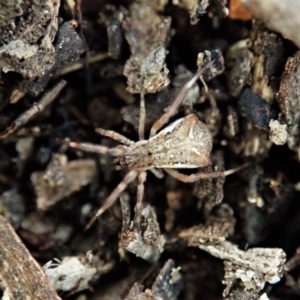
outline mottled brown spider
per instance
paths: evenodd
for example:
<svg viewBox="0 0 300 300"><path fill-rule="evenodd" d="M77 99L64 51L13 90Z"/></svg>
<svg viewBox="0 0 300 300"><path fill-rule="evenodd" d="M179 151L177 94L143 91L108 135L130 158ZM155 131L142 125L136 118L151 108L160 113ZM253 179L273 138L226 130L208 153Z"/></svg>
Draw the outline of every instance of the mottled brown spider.
<svg viewBox="0 0 300 300"><path fill-rule="evenodd" d="M213 61L196 73L190 81L186 83L166 113L161 116L153 125L150 131L150 139L144 140L145 108L145 102L143 92L141 94L139 129L139 141L135 142L116 132L99 128L95 130L100 134L111 138L118 141L122 144L114 148L109 148L104 146L87 143L81 143L66 141L64 143L71 147L85 151L103 154L109 154L116 157L121 168L128 169L128 171L124 178L108 197L106 201L89 223L87 227L88 229L98 217L111 206L113 205L123 191L126 189L127 185L137 178L138 180L136 212L138 212L141 205L144 193L144 183L146 179L147 170L152 171L159 179L163 175L160 169L162 169L170 175L183 182L194 182L200 179L216 178L220 176L226 176L238 170L235 169L224 172L218 171L206 173L201 172L188 175L183 174L173 169L176 168L196 168L209 166L211 164L210 155L212 148L212 136L205 124L200 121L196 115L190 114L183 118L176 120L158 133L157 133L169 120L172 116L176 114L178 108L184 99L188 91L206 69L212 65Z"/></svg>

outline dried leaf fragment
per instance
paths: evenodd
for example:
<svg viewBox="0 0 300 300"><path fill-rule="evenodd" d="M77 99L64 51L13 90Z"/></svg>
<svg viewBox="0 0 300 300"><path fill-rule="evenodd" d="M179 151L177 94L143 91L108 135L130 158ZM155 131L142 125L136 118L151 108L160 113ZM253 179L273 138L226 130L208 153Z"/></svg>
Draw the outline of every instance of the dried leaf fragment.
<svg viewBox="0 0 300 300"><path fill-rule="evenodd" d="M196 24L201 16L205 14L210 2L209 0L174 0L172 1L173 5L178 5L178 6L187 10L190 16L191 24Z"/></svg>
<svg viewBox="0 0 300 300"><path fill-rule="evenodd" d="M233 210L226 204L222 204L218 209L216 215L209 216L207 222L204 224L194 226L188 229L183 230L179 233L179 237L186 241L189 246L197 246L205 244L218 244L226 240L226 238L230 236L234 233L235 219L233 214Z"/></svg>
<svg viewBox="0 0 300 300"><path fill-rule="evenodd" d="M268 30L263 23L259 21L255 21L253 24L253 28L250 37L249 50L253 51L253 60L252 83L251 88L253 92L257 94L269 103L272 103L278 90L278 84L285 61L287 55L286 51L287 47L286 43L281 36Z"/></svg>
<svg viewBox="0 0 300 300"><path fill-rule="evenodd" d="M171 22L171 18L167 17L159 16L152 8L144 3L135 3L130 6L130 17L126 18L123 23L123 28L125 32L125 37L130 46L131 56L127 61L124 68L124 74L127 78L128 91L132 93L141 93L141 91L145 91L145 93L154 93L162 90L169 85L168 73L169 73L165 63L166 51L165 47Z"/></svg>
<svg viewBox="0 0 300 300"><path fill-rule="evenodd" d="M13 19L17 17L22 15L23 11L22 5L21 1L17 0L12 0L8 1L4 0L1 0L0 3L1 8L0 15L0 26L8 25Z"/></svg>
<svg viewBox="0 0 300 300"><path fill-rule="evenodd" d="M277 145L283 145L286 143L288 136L287 128L287 124L279 124L281 123L277 120L275 120L271 119L269 123L270 130L269 133L269 137L272 142Z"/></svg>
<svg viewBox="0 0 300 300"><path fill-rule="evenodd" d="M106 28L107 33L108 43L108 53L113 59L117 59L120 57L124 38L122 34L121 25L124 19L126 12L123 7L117 8L112 5L106 5L100 13L100 22L105 24L107 29Z"/></svg>
<svg viewBox="0 0 300 300"><path fill-rule="evenodd" d="M82 187L90 183L96 172L96 165L94 160L88 159L80 159L68 162L67 157L61 154L53 154L53 157L44 173L39 171L32 173L31 180L34 186L37 197L37 205L39 209L46 210L57 202L77 191Z"/></svg>
<svg viewBox="0 0 300 300"><path fill-rule="evenodd" d="M225 181L225 177L221 176L219 178L204 180L200 180L194 183L192 194L199 199L197 207L203 209L205 214L208 215L213 208L217 205L221 203L223 199L223 186ZM226 206L218 208L217 215L224 210L226 211ZM213 172L213 167L207 167L207 172Z"/></svg>
<svg viewBox="0 0 300 300"><path fill-rule="evenodd" d="M297 51L293 57L288 58L287 63L286 61L285 69L281 78L280 86L277 98L279 105L285 121L288 127L288 137L287 142L290 149L293 150L298 151L299 144L300 140L300 130L299 126L300 116L300 106L299 102L300 92L299 84L300 76L300 51Z"/></svg>
<svg viewBox="0 0 300 300"><path fill-rule="evenodd" d="M224 292L226 295L234 282L239 278L247 290L259 291L263 289L266 282L273 284L278 283L283 275L283 268L286 258L285 252L279 248L253 248L245 251L241 250L235 245L227 241L226 241L216 245L199 245L199 248L224 261L225 274L223 282L227 287Z"/></svg>
<svg viewBox="0 0 300 300"><path fill-rule="evenodd" d="M24 1L19 7L18 12L15 16L8 20L4 21L5 25L0 24L0 35L2 38L0 45L0 68L5 72L13 71L19 73L25 78L31 79L41 76L51 68L54 63L55 50L52 43L56 33L58 25L58 12L60 4L60 0L54 1L48 0L46 1L35 1L31 4Z"/></svg>
<svg viewBox="0 0 300 300"><path fill-rule="evenodd" d="M239 96L242 90L247 83L250 84L251 80L251 72L253 57L253 53L249 49L249 40L241 40L231 46L228 50L226 56L226 64L229 68L229 72L227 73L228 81L227 79L228 84L229 94L235 97Z"/></svg>
<svg viewBox="0 0 300 300"><path fill-rule="evenodd" d="M101 262L97 256L95 256L90 252L85 255L69 257L64 257L62 261L56 260L50 261L43 266L45 273L55 290L63 292L68 292L72 294L89 288L89 282L93 280L98 279L100 275L108 272L112 269L113 265L112 263L105 263Z"/></svg>
<svg viewBox="0 0 300 300"><path fill-rule="evenodd" d="M164 249L165 239L163 235L161 235L159 226L154 208L147 204L145 204L141 211L141 220L139 220L137 214L135 215L133 220L131 220L131 216L129 202L129 198L127 194L123 194L120 198L123 217L123 222L122 233L120 242L120 246L124 248L128 251L143 259L148 261L153 262L157 261Z"/></svg>
<svg viewBox="0 0 300 300"><path fill-rule="evenodd" d="M249 291L245 290L241 287L237 286L237 287L232 289L230 292L230 294L224 299L229 300L269 300L269 299L265 293L264 294L260 296L260 294L254 291Z"/></svg>

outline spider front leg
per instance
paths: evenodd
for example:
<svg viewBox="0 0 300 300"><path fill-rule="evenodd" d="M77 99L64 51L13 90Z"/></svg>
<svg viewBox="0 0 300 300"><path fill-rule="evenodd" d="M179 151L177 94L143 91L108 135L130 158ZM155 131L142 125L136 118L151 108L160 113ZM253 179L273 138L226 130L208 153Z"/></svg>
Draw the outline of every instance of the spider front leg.
<svg viewBox="0 0 300 300"><path fill-rule="evenodd" d="M169 119L177 113L178 108L181 104L185 98L189 90L198 79L204 72L204 71L212 65L213 65L214 61L215 60L213 60L204 67L197 72L190 80L190 81L185 84L166 113L161 116L153 125L150 131L150 137L153 137L157 132L159 130L169 121Z"/></svg>
<svg viewBox="0 0 300 300"><path fill-rule="evenodd" d="M106 201L97 212L90 221L86 227L88 230L91 226L101 214L102 214L116 202L119 197L129 184L136 179L138 172L135 170L131 170L126 174L124 178L119 184L112 192L109 196Z"/></svg>
<svg viewBox="0 0 300 300"><path fill-rule="evenodd" d="M134 144L135 142L120 134L114 131L110 130L106 130L101 128L97 128L95 131L100 134L100 135L105 136L120 142L121 143L125 145L130 146Z"/></svg>
<svg viewBox="0 0 300 300"><path fill-rule="evenodd" d="M100 154L109 154L112 156L116 156L116 157L124 155L125 151L125 146L119 146L111 148L105 146L92 144L90 143L82 143L74 142L66 140L60 140L61 143L68 146L69 147L87 152L95 153Z"/></svg>

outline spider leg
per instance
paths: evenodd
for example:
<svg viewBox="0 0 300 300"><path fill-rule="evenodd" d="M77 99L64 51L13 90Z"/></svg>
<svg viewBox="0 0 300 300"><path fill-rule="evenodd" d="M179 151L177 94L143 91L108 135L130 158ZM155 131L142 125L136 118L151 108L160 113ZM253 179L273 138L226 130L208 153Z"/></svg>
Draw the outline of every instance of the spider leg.
<svg viewBox="0 0 300 300"><path fill-rule="evenodd" d="M72 148L81 150L86 152L90 152L100 154L109 154L113 156L120 156L124 155L125 151L125 148L121 146L119 146L111 148L105 146L97 145L89 143L81 143L64 140L60 140L60 142Z"/></svg>
<svg viewBox="0 0 300 300"><path fill-rule="evenodd" d="M161 116L153 125L150 132L150 137L154 136L157 132L160 129L167 123L172 116L176 114L178 107L179 107L186 96L189 90L198 79L204 72L204 71L214 63L214 60L213 60L197 72L190 80L190 81L185 84L166 113Z"/></svg>
<svg viewBox="0 0 300 300"><path fill-rule="evenodd" d="M97 128L95 131L101 135L104 136L108 137L128 146L133 145L135 142L120 134L114 131L110 130L106 130L101 128Z"/></svg>
<svg viewBox="0 0 300 300"><path fill-rule="evenodd" d="M203 76L200 76L199 78L204 87L205 94L206 93L210 92L209 91L208 87L206 83L203 78Z"/></svg>
<svg viewBox="0 0 300 300"><path fill-rule="evenodd" d="M164 176L163 171L161 169L157 169L154 168L149 170L150 171L159 179L162 179Z"/></svg>
<svg viewBox="0 0 300 300"><path fill-rule="evenodd" d="M163 169L170 175L178 180L186 183L193 182L194 182L200 179L206 179L217 178L221 176L225 176L225 172L223 171L210 172L206 173L202 172L196 173L189 175L184 174L177 171L173 169L165 169L167 168Z"/></svg>
<svg viewBox="0 0 300 300"><path fill-rule="evenodd" d="M245 164L245 165L225 171L216 171L204 173L205 172L200 172L189 175L183 174L173 169L169 169L165 168L164 169L167 173L178 180L186 183L198 181L200 179L210 179L214 178L223 177L233 174L244 168L248 166L248 164Z"/></svg>
<svg viewBox="0 0 300 300"><path fill-rule="evenodd" d="M145 126L146 113L145 104L144 92L144 88L142 88L140 95L140 108L139 125L138 129L139 135L139 140L144 140L145 138L144 134Z"/></svg>
<svg viewBox="0 0 300 300"><path fill-rule="evenodd" d="M131 170L126 174L124 178L112 192L109 196L106 201L92 218L86 227L86 230L90 228L91 226L101 214L102 214L115 203L118 198L126 188L128 185L130 183L136 178L137 174L138 174L136 170Z"/></svg>
<svg viewBox="0 0 300 300"><path fill-rule="evenodd" d="M143 205L142 206L145 187L145 185L144 184L146 179L147 173L146 171L141 171L143 172L139 173L138 178L137 197L137 202L135 208L135 218L138 225L139 226L141 220Z"/></svg>

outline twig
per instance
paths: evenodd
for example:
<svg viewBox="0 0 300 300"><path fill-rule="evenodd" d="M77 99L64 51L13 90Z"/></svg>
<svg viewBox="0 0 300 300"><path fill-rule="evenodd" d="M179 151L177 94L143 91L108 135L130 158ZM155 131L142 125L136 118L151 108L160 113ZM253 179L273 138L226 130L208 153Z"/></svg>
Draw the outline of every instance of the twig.
<svg viewBox="0 0 300 300"><path fill-rule="evenodd" d="M2 216L0 214L0 282L1 288L4 290L3 299L26 300L57 300L61 299L57 294L39 265L29 252L7 220Z"/></svg>
<svg viewBox="0 0 300 300"><path fill-rule="evenodd" d="M66 67L59 73L62 75L64 75L81 69L86 65L84 64L89 64L101 61L106 59L110 57L111 56L107 53L99 53L94 56L90 57L89 57L88 61L86 58L85 61L86 62L79 61L81 62L77 62Z"/></svg>
<svg viewBox="0 0 300 300"><path fill-rule="evenodd" d="M7 137L13 133L22 126L24 125L33 117L39 112L44 110L57 96L66 85L68 83L62 79L58 84L43 96L40 101L32 105L32 107L19 116L10 126L5 129L5 131L0 134L0 139L3 139Z"/></svg>

